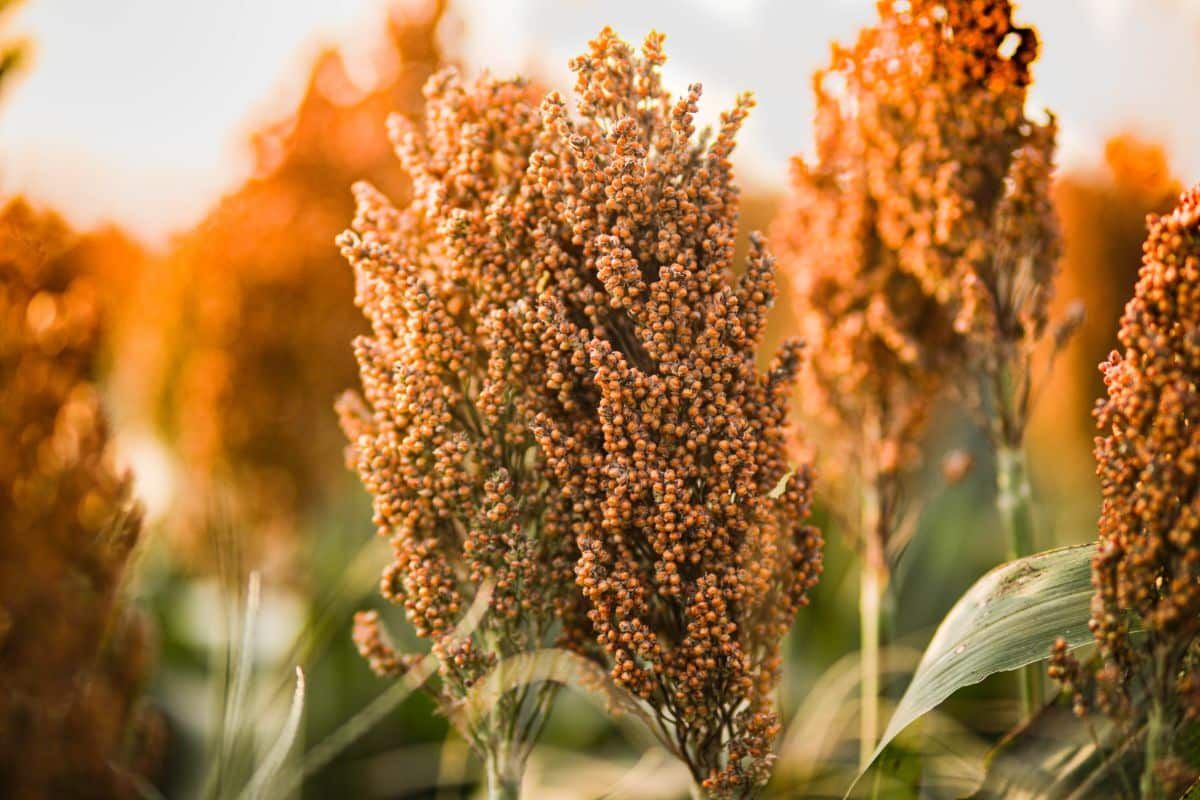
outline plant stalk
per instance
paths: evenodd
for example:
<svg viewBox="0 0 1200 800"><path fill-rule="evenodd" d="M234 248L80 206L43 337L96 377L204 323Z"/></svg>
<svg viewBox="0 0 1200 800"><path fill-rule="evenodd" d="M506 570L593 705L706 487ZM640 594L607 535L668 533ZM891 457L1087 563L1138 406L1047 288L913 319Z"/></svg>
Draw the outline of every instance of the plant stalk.
<svg viewBox="0 0 1200 800"><path fill-rule="evenodd" d="M862 532L863 549L860 579L860 655L861 673L860 696L860 768L866 767L874 751L879 731L880 658L882 599L887 580L887 573L884 551L880 493L877 485L872 483L864 490L862 512Z"/></svg>
<svg viewBox="0 0 1200 800"><path fill-rule="evenodd" d="M502 745L489 751L485 760L485 769L488 800L517 800L520 796L520 785L524 765L512 757L506 746Z"/></svg>
<svg viewBox="0 0 1200 800"><path fill-rule="evenodd" d="M1157 763L1162 756L1162 741L1164 730L1163 721L1164 713L1162 704L1156 697L1149 711L1147 723L1147 735L1145 747L1145 761L1140 781L1140 795L1143 800L1156 800L1160 795L1157 784L1155 769Z"/></svg>
<svg viewBox="0 0 1200 800"><path fill-rule="evenodd" d="M1032 509L1032 492L1023 451L1018 447L1002 446L996 451L997 505L1004 524L1007 538L1007 559L1012 560L1032 554L1034 527Z"/></svg>
<svg viewBox="0 0 1200 800"><path fill-rule="evenodd" d="M1007 559L1010 561L1033 554L1034 526L1032 508L1032 493L1024 453L1019 446L1001 445L996 451L997 508L1005 528L1007 547ZM1020 669L1017 676L1019 685L1021 722L1028 721L1036 711L1041 697L1041 677L1037 665L1029 665Z"/></svg>

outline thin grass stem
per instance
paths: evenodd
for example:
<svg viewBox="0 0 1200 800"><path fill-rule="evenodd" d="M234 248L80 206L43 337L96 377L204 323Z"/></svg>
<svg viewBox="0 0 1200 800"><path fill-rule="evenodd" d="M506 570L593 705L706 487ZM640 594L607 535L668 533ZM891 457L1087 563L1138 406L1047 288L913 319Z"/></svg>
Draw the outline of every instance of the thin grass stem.
<svg viewBox="0 0 1200 800"><path fill-rule="evenodd" d="M881 499L878 487L871 481L864 491L862 509L862 532L863 549L860 579L860 653L861 674L860 695L860 767L865 768L873 754L879 731L880 660L882 599L887 577L883 540Z"/></svg>

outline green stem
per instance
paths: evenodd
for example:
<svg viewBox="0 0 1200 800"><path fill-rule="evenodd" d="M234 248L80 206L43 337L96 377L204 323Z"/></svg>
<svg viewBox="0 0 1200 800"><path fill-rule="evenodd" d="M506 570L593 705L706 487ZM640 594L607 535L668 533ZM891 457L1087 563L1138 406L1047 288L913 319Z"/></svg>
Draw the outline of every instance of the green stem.
<svg viewBox="0 0 1200 800"><path fill-rule="evenodd" d="M879 730L880 658L882 599L887 577L881 521L881 502L878 487L871 484L864 492L862 514L862 532L863 550L860 579L860 655L861 673L860 696L860 767L865 768L874 750Z"/></svg>
<svg viewBox="0 0 1200 800"><path fill-rule="evenodd" d="M1032 492L1028 476L1024 454L1019 447L1001 446L996 455L997 505L1005 526L1007 538L1007 557L1011 560L1032 554L1034 527L1032 511Z"/></svg>
<svg viewBox="0 0 1200 800"><path fill-rule="evenodd" d="M518 800L524 764L520 759L514 758L506 745L499 745L488 752L485 762L488 800Z"/></svg>
<svg viewBox="0 0 1200 800"><path fill-rule="evenodd" d="M509 676L518 681L518 687L501 695L492 710L488 733L483 740L477 740L477 747L485 754L484 763L488 800L507 800L520 797L521 783L527 760L548 718L560 685L552 682L528 682L529 674Z"/></svg>
<svg viewBox="0 0 1200 800"><path fill-rule="evenodd" d="M1010 561L1033 554L1034 526L1032 508L1032 493L1024 454L1019 446L1001 445L996 452L997 507L1005 529L1007 545L1007 557ZM1040 674L1036 665L1030 665L1018 670L1020 697L1021 722L1029 720L1035 712L1041 697Z"/></svg>
<svg viewBox="0 0 1200 800"><path fill-rule="evenodd" d="M860 763L860 767L866 767L873 752L878 735L878 707L880 662L879 658L880 638L880 613L882 586L878 570L871 568L864 562L860 585L861 669Z"/></svg>
<svg viewBox="0 0 1200 800"><path fill-rule="evenodd" d="M1163 706L1156 697L1149 711L1147 729L1147 736L1145 748L1145 762L1140 782L1140 795L1143 800L1155 800L1160 797L1155 774L1155 767L1162 756L1163 718Z"/></svg>

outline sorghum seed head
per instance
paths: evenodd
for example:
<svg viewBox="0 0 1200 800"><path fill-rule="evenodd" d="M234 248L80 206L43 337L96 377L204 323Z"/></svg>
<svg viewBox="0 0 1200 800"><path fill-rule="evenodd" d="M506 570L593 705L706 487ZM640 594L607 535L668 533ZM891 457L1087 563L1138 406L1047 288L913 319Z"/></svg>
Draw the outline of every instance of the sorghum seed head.
<svg viewBox="0 0 1200 800"><path fill-rule="evenodd" d="M1053 123L1041 127L1023 115L1037 41L1034 31L1013 24L1011 3L1000 0L879 2L879 23L863 30L852 47L835 46L830 66L815 75L817 160L795 159L791 195L773 231L774 244L789 272L804 336L812 344L811 387L804 393L811 417L829 430L828 462L852 473L893 475L913 465L931 404L974 359L992 363L1041 335L1058 244L1046 197L1054 135Z"/></svg>
<svg viewBox="0 0 1200 800"><path fill-rule="evenodd" d="M359 302L372 323L372 335L357 342L364 395L341 406L353 461L374 496L378 522L397 554L385 586L434 644L448 679L487 664L496 647L475 657L449 649L444 633L482 576L495 580L496 598L483 623L539 637L547 617L562 621L563 643L602 658L615 681L646 700L678 735L680 754L717 795L743 793L763 782L775 727L769 692L778 678L780 641L820 570L820 535L806 523L811 475L803 466L775 493L786 470L783 429L787 400L799 363L797 343L787 344L765 375L753 363L774 291L771 257L756 239L741 278L732 277L738 199L728 155L752 100L743 95L707 145L693 135L699 86L675 101L661 87L662 38L650 35L639 54L606 29L575 62L577 109L524 83L484 77L469 85L449 71L429 81L425 127L397 123L392 131L400 157L414 177L414 202L398 210L369 186L359 186L359 217L340 243L356 270Z"/></svg>
<svg viewBox="0 0 1200 800"><path fill-rule="evenodd" d="M1090 625L1098 648L1098 663L1092 674L1096 706L1121 721L1141 722L1149 701L1141 696L1142 689L1167 702L1168 726L1200 714L1199 669L1194 646L1200 627L1200 519L1195 507L1200 461L1200 339L1194 323L1200 313L1200 190L1199 186L1182 195L1175 210L1151 219L1135 294L1126 307L1119 329L1120 348L1101 366L1108 395L1097 404L1096 417L1100 431L1095 450L1102 491L1100 536L1092 569L1094 592ZM1070 661L1055 666L1069 688L1079 691L1081 667Z"/></svg>

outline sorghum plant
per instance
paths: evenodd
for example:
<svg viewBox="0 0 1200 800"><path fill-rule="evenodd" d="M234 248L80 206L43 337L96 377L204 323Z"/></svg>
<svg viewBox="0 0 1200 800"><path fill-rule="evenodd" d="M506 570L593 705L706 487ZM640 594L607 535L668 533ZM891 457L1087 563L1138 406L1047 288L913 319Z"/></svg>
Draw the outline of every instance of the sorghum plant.
<svg viewBox="0 0 1200 800"><path fill-rule="evenodd" d="M221 498L241 527L254 532L235 543L251 564L285 566L295 557L295 533L304 516L332 495L342 474L336 467L343 440L328 405L355 377L355 364L346 344L364 329L353 303L353 283L332 242L354 210L348 184L369 173L399 201L407 198L408 182L392 154L384 126L389 113L420 114L422 85L443 58L436 38L445 0L427 0L393 12L387 21L390 51L379 58L380 85L365 93L353 86L336 51L321 54L295 114L254 134L254 176L221 201L195 229L178 238L162 267L148 277L161 282L145 311L159 329L131 337L142 348L160 340L159 352L131 361L127 370L150 374L154 385L140 392L158 400L151 412L179 455L184 474L182 544L195 562L211 564L213 543L205 538L214 497ZM137 375L122 384L128 395L138 394Z"/></svg>
<svg viewBox="0 0 1200 800"><path fill-rule="evenodd" d="M1056 127L1053 120L1041 125L1027 118L1024 110L1039 42L1034 31L1014 24L1011 3L995 0L963 0L959 2L915 2L909 11L891 16L900 44L890 55L919 54L903 61L901 84L916 91L910 114L894 114L905 107L902 93L894 95L884 112L885 126L897 133L913 130L898 152L898 165L915 171L918 201L903 215L934 244L937 256L918 267L929 290L956 302L958 330L966 335L968 349L983 378L992 436L997 448L1020 450L1028 414L1031 354L1047 327L1047 310L1059 255L1059 240L1049 192ZM920 175L936 167L929 192L921 192Z"/></svg>
<svg viewBox="0 0 1200 800"><path fill-rule="evenodd" d="M772 230L773 242L789 274L801 330L812 347L803 402L811 426L825 434L818 437L822 468L836 496L834 507L859 510L850 524L862 559L860 600L862 652L861 758L866 761L876 738L881 602L889 577L888 549L906 513L901 501L920 455L919 446L931 405L943 390L948 375L960 369L963 356L945 290L928 278L935 262L946 261L929 227L936 221L927 207L936 204L941 186L911 158L900 161L906 145L917 138L918 130L884 124L900 96L909 118L918 111L911 87L888 71L889 54L901 50L900 20L891 3L880 3L881 26L864 30L854 51L835 47L832 63L812 78L816 101L816 159L811 164L799 157L793 160L792 190Z"/></svg>
<svg viewBox="0 0 1200 800"><path fill-rule="evenodd" d="M1130 736L1145 735L1145 769L1141 785L1143 798L1175 796L1195 779L1197 765L1187 763L1173 746L1179 726L1200 716L1200 540L1200 523L1196 503L1200 457L1200 344L1195 323L1200 316L1200 190L1199 186L1184 194L1174 211L1151 220L1138 284L1121 320L1119 336L1122 351L1113 353L1102 367L1108 395L1097 405L1096 418L1102 434L1095 443L1103 499L1099 540L1091 574L1095 591L1090 624L1098 647L1098 667L1089 671L1068 654L1063 640L1056 645L1051 672L1075 698L1077 714L1094 705L1126 726Z"/></svg>
<svg viewBox="0 0 1200 800"><path fill-rule="evenodd" d="M747 796L767 781L777 726L769 695L779 676L781 639L820 569L820 537L806 523L810 477L803 466L788 479L783 432L786 401L799 360L795 344L786 346L767 375L755 370L754 355L773 293L772 262L758 241L740 280L731 275L738 198L728 157L751 101L742 97L711 140L693 135L699 86L674 102L661 86L662 36L650 35L640 56L607 29L572 66L577 73L578 117L554 94L536 108L537 94L521 83L483 79L468 90L451 74L430 82L426 143L402 131L399 148L417 187L411 207L396 213L375 193L361 188L357 233L344 241L374 333L358 345L367 403L346 417L360 471L375 495L380 532L393 538L398 557L385 579L385 593L404 600L420 632L439 640L482 578L494 574L501 612L488 612L472 640L472 660L443 661L444 689L458 695L497 657L535 645L562 619L559 641L608 663L614 681L647 703L664 738L712 796ZM379 652L374 618L363 617L359 634L369 654ZM432 601L452 601L437 607L437 627L425 621ZM486 755L495 745L484 731L479 745Z"/></svg>
<svg viewBox="0 0 1200 800"><path fill-rule="evenodd" d="M995 455L996 502L1006 533L1009 560L1033 553L1032 494L1023 446L1040 363L1035 358L1048 330L1048 310L1061 252L1059 233L1050 193L1057 128L1053 118L1043 125L1026 117L1025 106L1039 44L1035 31L1014 24L1012 4L1006 0L965 0L953 3L913 2L911 18L903 23L930 58L913 76L913 86L924 86L919 104L932 121L920 150L922 169L939 164L939 181L945 181L946 200L928 208L936 221L931 230L936 241L950 244L951 257L939 265L937 274L957 307L956 329L963 335L968 359L967 396L977 400ZM1028 717L1041 696L1036 672L1030 667L1019 674L1022 716ZM1052 360L1080 320L1069 314L1050 336ZM909 120L921 130L920 117Z"/></svg>
<svg viewBox="0 0 1200 800"><path fill-rule="evenodd" d="M134 796L139 733L139 695L150 665L147 631L119 600L122 577L140 528L140 511L130 497L130 480L111 466L106 425L92 377L99 348L100 307L95 286L68 268L69 232L60 221L14 200L0 214L0 442L0 613L0 795L13 798Z"/></svg>
<svg viewBox="0 0 1200 800"><path fill-rule="evenodd" d="M829 460L843 467L845 485L862 498L858 542L864 563L862 597L864 683L861 745L865 759L875 737L880 594L887 582L889 551L912 510L904 503L930 406L946 389L963 385L972 365L981 374L991 430L1004 457L1020 445L1028 401L1029 352L1043 331L1050 273L1058 256L1047 191L1055 126L1032 123L1023 113L1037 41L1032 30L1013 25L1011 3L995 0L878 2L879 23L862 31L852 49L835 46L831 65L813 77L817 103L817 160L794 162L793 193L775 229L778 247L793 277L799 316L814 346L812 370L819 392L808 392L812 416L836 433ZM1027 505L1008 500L1002 502L1015 529L1027 532ZM1014 469L1000 470L1004 489Z"/></svg>
<svg viewBox="0 0 1200 800"><path fill-rule="evenodd" d="M439 699L447 713L503 658L554 644L585 640L587 630L572 576L577 554L569 522L571 500L547 480L521 400L544 377L520 371L509 356L529 333L511 322L510 305L533 302L551 267L533 263L533 234L511 215L521 208L521 187L540 128L539 91L523 82L483 78L468 86L449 70L429 79L423 131L393 118L393 135L402 161L413 180L413 201L400 212L375 188L358 184L359 210L352 229L340 240L357 278L357 300L371 324L371 334L354 341L364 392L344 397L339 408L352 462L373 497L378 532L390 540L395 557L382 578L383 597L403 605L419 636L431 641L440 665ZM548 684L505 692L483 719L469 720L464 735L485 760L493 797L516 792L526 757L544 723L554 692ZM354 638L377 673L397 678L420 657L397 655L386 642L378 616L369 611L357 617ZM493 591L486 612L472 632L454 628L486 583Z"/></svg>
<svg viewBox="0 0 1200 800"><path fill-rule="evenodd" d="M546 141L530 172L551 213L536 229L545 233L541 263L572 267L537 311L534 340L556 404L536 416L538 440L564 491L573 499L571 525L579 544L578 582L588 602L590 619L615 681L646 701L704 792L715 797L751 796L768 779L777 725L770 694L779 677L781 640L820 572L821 537L807 522L811 475L803 465L775 492L787 475L783 433L788 399L800 361L797 342L786 343L765 375L753 362L774 293L773 261L756 237L740 278L732 272L738 196L729 157L752 100L743 94L712 136L693 136L699 84L676 101L661 87L662 36L650 35L639 56L608 29L575 62L578 118L572 118L557 95L545 103Z"/></svg>

